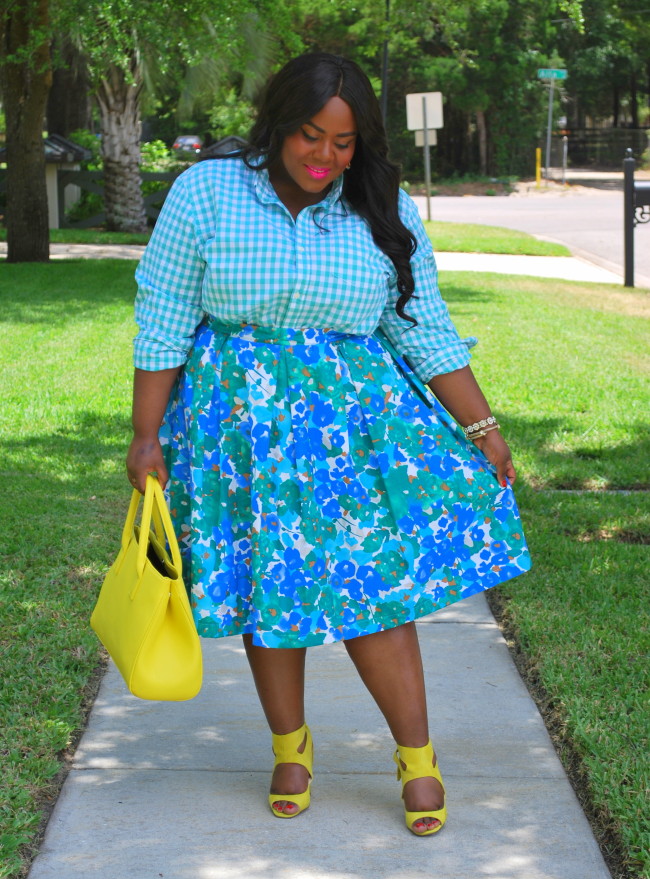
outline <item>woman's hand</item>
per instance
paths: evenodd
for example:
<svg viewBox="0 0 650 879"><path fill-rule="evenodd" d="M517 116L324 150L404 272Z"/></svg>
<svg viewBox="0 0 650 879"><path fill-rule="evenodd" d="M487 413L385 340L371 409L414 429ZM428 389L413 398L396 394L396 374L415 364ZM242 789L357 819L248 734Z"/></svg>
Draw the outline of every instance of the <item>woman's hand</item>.
<svg viewBox="0 0 650 879"><path fill-rule="evenodd" d="M164 459L161 446L157 436L147 438L134 437L127 453L126 466L129 479L134 488L144 494L146 478L149 473L155 473L163 489L168 481L168 472Z"/></svg>
<svg viewBox="0 0 650 879"><path fill-rule="evenodd" d="M483 436L476 439L474 443L491 463L496 467L498 481L501 486L505 487L507 479L512 485L516 478L516 472L514 468L510 451L508 446L498 430L490 430Z"/></svg>
<svg viewBox="0 0 650 879"><path fill-rule="evenodd" d="M429 386L438 399L460 425L469 425L491 416L491 410L469 366L457 370L435 376L429 382ZM507 444L497 429L493 429L473 441L479 449L495 467L499 484L505 487L507 479L513 484L516 476L510 451Z"/></svg>
<svg viewBox="0 0 650 879"><path fill-rule="evenodd" d="M126 467L131 484L144 494L147 473L155 472L163 489L168 481L168 474L158 436L159 430L172 388L179 372L179 367L155 371L135 370L134 381L132 417L134 436L127 454Z"/></svg>

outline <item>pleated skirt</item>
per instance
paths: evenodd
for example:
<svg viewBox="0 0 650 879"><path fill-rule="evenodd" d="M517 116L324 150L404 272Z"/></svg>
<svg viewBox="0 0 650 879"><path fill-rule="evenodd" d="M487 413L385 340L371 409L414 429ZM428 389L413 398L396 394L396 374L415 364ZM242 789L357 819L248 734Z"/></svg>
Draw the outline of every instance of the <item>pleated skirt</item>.
<svg viewBox="0 0 650 879"><path fill-rule="evenodd" d="M160 434L170 473L168 496L198 632L204 638L250 633L256 645L281 648L313 646L361 636L409 622L519 575L531 564L512 488L499 486L493 468L433 397L429 406L420 399L377 337L350 335L326 330L229 326L208 318L198 329L193 349L172 393Z"/></svg>

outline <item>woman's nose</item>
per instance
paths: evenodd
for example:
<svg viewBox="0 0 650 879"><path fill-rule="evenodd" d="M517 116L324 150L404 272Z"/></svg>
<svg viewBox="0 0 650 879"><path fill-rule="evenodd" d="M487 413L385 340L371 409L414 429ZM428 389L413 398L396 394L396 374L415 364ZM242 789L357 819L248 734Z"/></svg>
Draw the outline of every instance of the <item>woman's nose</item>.
<svg viewBox="0 0 650 879"><path fill-rule="evenodd" d="M315 148L314 152L314 156L325 163L329 163L331 161L333 152L333 145L328 139L324 139L319 141Z"/></svg>

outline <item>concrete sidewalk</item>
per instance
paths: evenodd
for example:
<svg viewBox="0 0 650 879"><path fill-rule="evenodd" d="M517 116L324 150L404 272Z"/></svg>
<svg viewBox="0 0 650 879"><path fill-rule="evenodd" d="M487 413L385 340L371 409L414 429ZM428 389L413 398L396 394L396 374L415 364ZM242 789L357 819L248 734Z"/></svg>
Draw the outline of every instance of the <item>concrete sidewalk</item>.
<svg viewBox="0 0 650 879"><path fill-rule="evenodd" d="M492 272L501 274L533 276L570 281L583 281L623 285L622 277L589 261L575 257L530 256L522 255L463 253L436 252L436 261L440 272L451 271L465 271Z"/></svg>
<svg viewBox="0 0 650 879"><path fill-rule="evenodd" d="M496 254L436 252L436 261L440 271L476 271L555 278L571 281L586 281L598 283L609 283L622 285L622 277L585 259L574 257L554 257ZM132 245L50 244L50 259L99 259L114 258L139 260L144 250L144 246ZM0 241L0 257L6 255L6 244Z"/></svg>
<svg viewBox="0 0 650 879"><path fill-rule="evenodd" d="M407 831L391 756L393 747L384 723L340 644L308 651L307 717L314 735L316 759L311 809L294 820L280 820L271 815L265 800L273 761L269 737L239 638L204 642L205 676L202 694L190 703L147 703L130 696L113 666L108 671L29 879L327 879L479 879L611 879L594 838L554 750L541 718L517 672L483 596L477 596L422 621L419 629L427 677L432 733L447 787L449 820L440 835L418 840Z"/></svg>

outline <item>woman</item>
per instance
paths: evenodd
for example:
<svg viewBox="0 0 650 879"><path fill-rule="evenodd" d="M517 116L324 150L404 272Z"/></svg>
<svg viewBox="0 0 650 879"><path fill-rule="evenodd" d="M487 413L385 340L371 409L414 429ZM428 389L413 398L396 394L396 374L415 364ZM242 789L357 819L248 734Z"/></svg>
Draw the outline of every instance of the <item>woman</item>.
<svg viewBox="0 0 650 879"><path fill-rule="evenodd" d="M309 807L313 747L302 704L306 647L341 640L383 714L397 744L395 755L409 830L420 836L439 832L446 819L444 787L429 736L423 672L414 619L527 570L529 561L510 485L516 479L510 452L468 365L471 340L461 341L438 294L432 249L412 201L398 189L398 168L390 162L378 104L367 78L355 64L330 54L312 54L292 60L271 80L247 148L239 155L193 166L174 183L137 273L138 293L132 442L126 463L131 482L142 491L147 473L154 470L167 488L199 633L208 638L241 633L258 692L273 736L275 760L269 802L274 815L290 819ZM372 335L378 325L467 433L467 437L439 405L422 401L382 343Z"/></svg>

